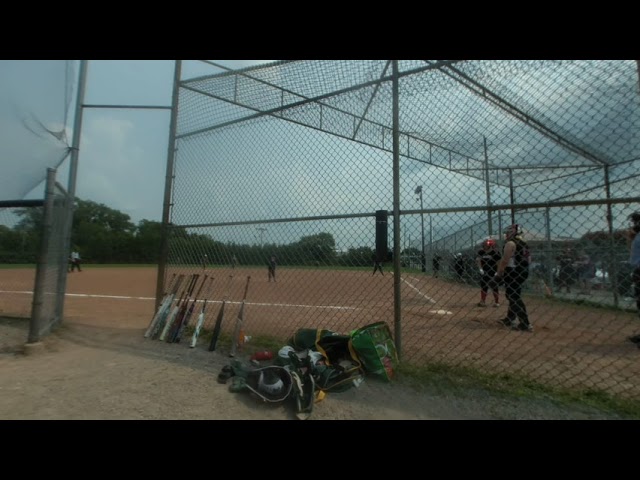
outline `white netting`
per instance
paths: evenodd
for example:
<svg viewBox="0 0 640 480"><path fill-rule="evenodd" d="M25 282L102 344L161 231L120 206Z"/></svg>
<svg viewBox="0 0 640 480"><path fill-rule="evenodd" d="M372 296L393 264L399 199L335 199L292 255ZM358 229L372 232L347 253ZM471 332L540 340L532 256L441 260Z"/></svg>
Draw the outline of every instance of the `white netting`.
<svg viewBox="0 0 640 480"><path fill-rule="evenodd" d="M15 200L23 198L46 178L48 168L57 168L68 154L70 143L72 112L77 81L77 61L69 60L1 60L0 65L0 200Z"/></svg>

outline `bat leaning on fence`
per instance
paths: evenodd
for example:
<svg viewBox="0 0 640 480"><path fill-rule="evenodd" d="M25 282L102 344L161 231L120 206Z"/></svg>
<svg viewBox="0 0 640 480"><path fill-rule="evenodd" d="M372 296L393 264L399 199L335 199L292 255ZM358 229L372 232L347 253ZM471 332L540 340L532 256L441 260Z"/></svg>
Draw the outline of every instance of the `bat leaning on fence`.
<svg viewBox="0 0 640 480"><path fill-rule="evenodd" d="M233 277L231 274L228 279L226 288L222 304L218 313L208 351L215 351L217 343L221 330L222 323L224 319L224 315L226 303L228 299L230 287Z"/></svg>
<svg viewBox="0 0 640 480"><path fill-rule="evenodd" d="M251 277L248 275L243 297L243 298L235 325L234 332L231 339L231 349L229 355L230 357L234 357L236 353L238 347L240 331L241 331L244 321L244 313L249 284Z"/></svg>
<svg viewBox="0 0 640 480"><path fill-rule="evenodd" d="M213 283L211 282L210 288L204 299L203 305L201 311L198 316L198 317L191 340L190 344L190 348L194 348L197 344L197 340L205 320L205 312L208 299L212 296L213 292Z"/></svg>
<svg viewBox="0 0 640 480"><path fill-rule="evenodd" d="M164 296L162 301L156 313L152 319L144 335L145 338L147 338L151 335L155 328L155 327L162 316L170 306L181 283L185 275L180 275L176 280L176 275L174 272L168 292Z"/></svg>
<svg viewBox="0 0 640 480"><path fill-rule="evenodd" d="M178 298L178 293L180 290L176 287L176 293L171 297L171 301L167 303L165 311L163 312L155 326L152 330L150 336L151 338L156 339L158 338L163 330L170 315L174 307L173 308L174 301L176 305L181 301L179 300L182 296L182 292ZM181 275L180 282L180 288L186 288L186 286L183 287L183 281L186 277L183 275Z"/></svg>
<svg viewBox="0 0 640 480"><path fill-rule="evenodd" d="M172 341L176 343L180 342L183 333L185 328L189 325L190 320L192 316L201 293L207 281L208 275L205 275L203 280L195 296L193 301L187 311L178 328ZM213 276L209 279L213 282Z"/></svg>
<svg viewBox="0 0 640 480"><path fill-rule="evenodd" d="M182 303L175 318L172 323L165 339L169 343L171 343L175 337L175 336L180 325L186 316L191 298L196 285L197 285L200 274L194 274L195 279L190 286L189 290L186 297Z"/></svg>
<svg viewBox="0 0 640 480"><path fill-rule="evenodd" d="M161 332L159 336L159 340L164 341L166 338L175 320L178 316L183 304L192 289L194 284L197 279L197 274L193 274L188 284L183 291L177 303L173 307L167 317Z"/></svg>

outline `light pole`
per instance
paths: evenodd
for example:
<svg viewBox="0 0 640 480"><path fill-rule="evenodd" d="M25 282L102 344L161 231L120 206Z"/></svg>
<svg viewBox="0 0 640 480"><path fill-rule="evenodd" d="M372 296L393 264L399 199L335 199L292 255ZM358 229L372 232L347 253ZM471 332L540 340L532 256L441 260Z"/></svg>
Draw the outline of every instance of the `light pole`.
<svg viewBox="0 0 640 480"><path fill-rule="evenodd" d="M421 210L421 237L422 242L421 257L421 271L426 273L426 264L425 249L424 226L424 214ZM422 186L417 186L414 193L419 196L420 207L423 211L423 195Z"/></svg>
<svg viewBox="0 0 640 480"><path fill-rule="evenodd" d="M261 249L263 246L263 240L264 232L268 231L267 230L266 228L262 227L263 228L257 227L256 230L259 231L259 239Z"/></svg>

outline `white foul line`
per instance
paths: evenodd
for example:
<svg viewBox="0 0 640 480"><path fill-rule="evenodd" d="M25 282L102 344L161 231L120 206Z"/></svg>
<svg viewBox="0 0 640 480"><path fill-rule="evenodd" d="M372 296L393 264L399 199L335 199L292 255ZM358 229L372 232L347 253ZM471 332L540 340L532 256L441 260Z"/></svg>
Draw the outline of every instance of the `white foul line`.
<svg viewBox="0 0 640 480"><path fill-rule="evenodd" d="M272 307L284 307L307 308L335 309L340 310L358 310L358 307L335 306L327 305L314 305L292 304L283 304L265 303L261 303L245 302L246 305L252 305ZM226 302L232 304L240 304L243 302ZM214 301L214 303L223 303L220 301Z"/></svg>
<svg viewBox="0 0 640 480"><path fill-rule="evenodd" d="M401 280L414 290L420 295L426 299L430 302L434 304L437 302L432 298L421 292L420 290L410 283L403 278L401 276Z"/></svg>
<svg viewBox="0 0 640 480"><path fill-rule="evenodd" d="M79 294L65 293L65 296L83 297L98 298L104 298L127 299L150 300L155 300L155 297L143 297L121 296L100 295L94 294ZM34 291L4 291L0 290L0 293L21 294L27 294L32 295Z"/></svg>
<svg viewBox="0 0 640 480"><path fill-rule="evenodd" d="M334 306L328 305L311 305L289 304L256 303L255 303L245 302L246 305L252 305L274 307L313 308L347 310L357 310L357 307ZM66 293L65 296L75 297L96 298L119 299L151 300L155 300L155 297L116 296L112 295L84 294L78 294ZM4 291L0 290L0 293L27 294L32 295L33 291ZM223 303L219 300L208 300L208 303ZM228 301L227 304L239 304L242 302L234 302ZM196 302L202 303L205 300L197 300Z"/></svg>

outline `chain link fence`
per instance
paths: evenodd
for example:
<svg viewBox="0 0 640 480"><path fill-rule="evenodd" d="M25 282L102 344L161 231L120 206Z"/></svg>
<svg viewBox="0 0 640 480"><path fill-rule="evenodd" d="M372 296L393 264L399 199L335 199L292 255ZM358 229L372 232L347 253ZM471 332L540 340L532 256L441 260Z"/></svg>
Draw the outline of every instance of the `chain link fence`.
<svg viewBox="0 0 640 480"><path fill-rule="evenodd" d="M640 208L636 185L640 163L638 68L636 61L284 61L242 70L181 81L169 187L172 193L167 233L168 250L161 266L167 291L172 274L203 271L214 278L211 299L240 303L247 275L252 277L246 308L245 333L284 342L299 328L325 328L344 333L378 320L390 323L404 364L473 368L487 373L524 375L548 386L602 391L627 398L640 399L638 349L625 338L640 330L629 278L626 216ZM533 255L523 295L534 332L510 331L497 322L506 316L507 303L501 286L497 298L482 296L477 258L484 240L494 238L502 251L504 228L519 223ZM382 272L374 270L382 239L375 220L379 209L389 212ZM275 279L268 275L268 262L273 258L277 263ZM223 333L230 337L234 321L223 323ZM214 319L209 316L204 329L212 330ZM228 276L233 276L230 289L225 288Z"/></svg>
<svg viewBox="0 0 640 480"><path fill-rule="evenodd" d="M37 341L62 319L67 261L64 244L69 238L66 215L70 215L71 204L66 189L55 182L55 172L79 145L71 146L70 132L75 131L78 140L81 127L77 124L72 128L74 106L78 114L81 102L72 100L85 82L78 77L79 62L75 60L0 60L0 157L2 161L2 174L0 178L0 317L13 317L9 323L20 326L20 337L24 332L30 342ZM44 185L46 190L34 200L24 200ZM0 339L0 352L5 350L4 339ZM75 189L75 180L69 182L68 189ZM11 352L15 345L5 345Z"/></svg>
<svg viewBox="0 0 640 480"><path fill-rule="evenodd" d="M4 208L0 208L0 228L3 232L0 236L0 272L0 316L29 319L27 342L37 342L61 321L64 302L66 276L68 264L65 246L65 240L68 234L68 223L70 203L67 193L63 187L55 182L55 170L49 168L44 201L2 201Z"/></svg>
<svg viewBox="0 0 640 480"><path fill-rule="evenodd" d="M0 288L2 292L0 299L0 315L10 317L29 318L31 313L32 295L35 279L35 268L33 268L37 263L37 255L40 239L24 229L18 227L21 217L19 213L29 208L36 215L41 217L43 210L42 201L39 206L17 208L6 206L0 209L0 227L3 231L2 240L0 247L0 263L3 267L0 271Z"/></svg>

